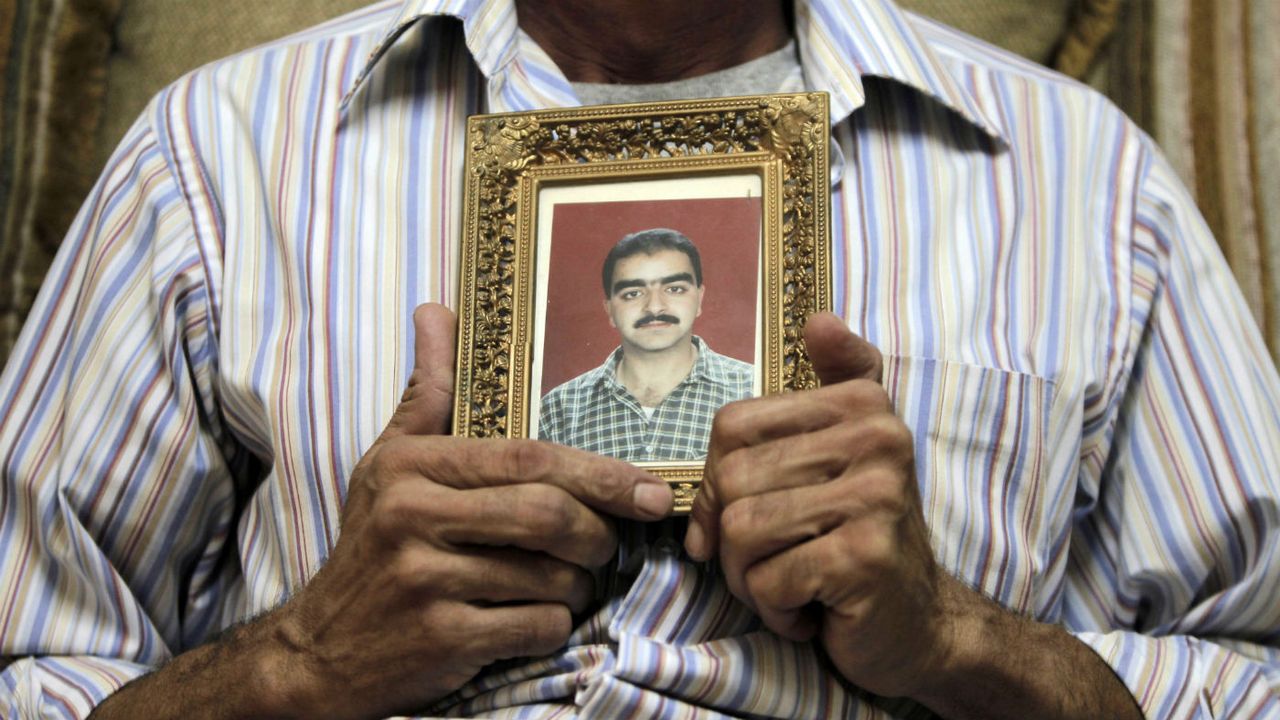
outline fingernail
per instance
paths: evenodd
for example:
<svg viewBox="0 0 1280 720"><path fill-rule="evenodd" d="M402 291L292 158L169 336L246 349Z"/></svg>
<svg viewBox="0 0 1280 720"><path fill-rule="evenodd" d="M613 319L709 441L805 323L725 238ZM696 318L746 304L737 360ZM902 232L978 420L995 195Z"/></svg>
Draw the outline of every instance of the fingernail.
<svg viewBox="0 0 1280 720"><path fill-rule="evenodd" d="M636 509L654 519L665 517L669 512L673 502L673 496L671 490L665 483L655 482L646 482L637 484L633 492L633 499Z"/></svg>
<svg viewBox="0 0 1280 720"><path fill-rule="evenodd" d="M690 557L696 561L702 561L706 559L705 555L706 551L705 533L698 522L690 520L685 540L685 548Z"/></svg>

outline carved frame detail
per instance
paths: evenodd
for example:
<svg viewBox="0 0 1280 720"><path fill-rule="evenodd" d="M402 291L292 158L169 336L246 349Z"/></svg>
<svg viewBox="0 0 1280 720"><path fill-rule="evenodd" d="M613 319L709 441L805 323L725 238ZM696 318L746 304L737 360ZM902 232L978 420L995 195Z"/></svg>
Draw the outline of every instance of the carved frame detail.
<svg viewBox="0 0 1280 720"><path fill-rule="evenodd" d="M808 388L818 383L800 337L807 315L830 308L828 102L824 92L662 103L576 108L471 117L467 129L464 231L461 268L455 435L478 437L527 437L533 312L535 206L538 189L547 182L593 182L698 173L758 172L764 180L763 333L762 389L766 393ZM666 478L677 492L677 510L688 510L701 477L701 463L675 463L650 469Z"/></svg>

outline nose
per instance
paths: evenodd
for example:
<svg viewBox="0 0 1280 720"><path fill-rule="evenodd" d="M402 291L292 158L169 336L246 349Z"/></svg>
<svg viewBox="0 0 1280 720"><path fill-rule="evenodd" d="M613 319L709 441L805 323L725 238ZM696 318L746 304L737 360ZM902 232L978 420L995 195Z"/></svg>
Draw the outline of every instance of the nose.
<svg viewBox="0 0 1280 720"><path fill-rule="evenodd" d="M655 288L646 293L645 306L645 310L651 314L655 314L665 309L665 297L659 288Z"/></svg>

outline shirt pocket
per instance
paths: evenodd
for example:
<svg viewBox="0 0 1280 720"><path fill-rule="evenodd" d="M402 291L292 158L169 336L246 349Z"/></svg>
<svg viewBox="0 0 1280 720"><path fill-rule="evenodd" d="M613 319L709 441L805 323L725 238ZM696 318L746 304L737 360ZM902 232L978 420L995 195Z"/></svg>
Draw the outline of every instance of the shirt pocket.
<svg viewBox="0 0 1280 720"><path fill-rule="evenodd" d="M1050 614L1054 593L1043 590L1058 584L1045 579L1061 576L1070 524L1071 496L1064 483L1054 484L1055 464L1050 445L1054 388L1052 381L1032 375L949 361L886 355L883 382L897 413L913 431L917 477L925 517L936 557L947 570L1008 608L1040 617Z"/></svg>

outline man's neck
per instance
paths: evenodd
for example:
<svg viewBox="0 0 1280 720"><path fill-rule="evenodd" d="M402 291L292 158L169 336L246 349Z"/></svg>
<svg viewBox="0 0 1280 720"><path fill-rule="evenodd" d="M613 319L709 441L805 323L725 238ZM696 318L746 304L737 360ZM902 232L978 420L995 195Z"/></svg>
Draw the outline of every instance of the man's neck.
<svg viewBox="0 0 1280 720"><path fill-rule="evenodd" d="M678 385L689 375L697 359L698 349L689 339L683 343L661 352L628 351L625 347L620 361L616 369L616 379L645 407L656 407Z"/></svg>
<svg viewBox="0 0 1280 720"><path fill-rule="evenodd" d="M780 0L763 3L731 2L712 0L515 0L520 27L546 51L570 81L581 82L641 84L685 79L741 64L781 48L789 38L786 4Z"/></svg>

